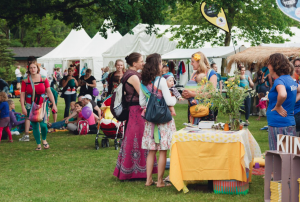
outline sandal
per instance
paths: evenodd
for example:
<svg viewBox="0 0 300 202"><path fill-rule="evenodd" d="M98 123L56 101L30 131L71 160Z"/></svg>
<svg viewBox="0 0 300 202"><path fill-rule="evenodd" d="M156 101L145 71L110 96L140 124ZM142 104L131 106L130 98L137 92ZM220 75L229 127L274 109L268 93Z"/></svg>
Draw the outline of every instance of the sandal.
<svg viewBox="0 0 300 202"><path fill-rule="evenodd" d="M43 143L44 149L49 149L50 147L48 143L44 144Z"/></svg>
<svg viewBox="0 0 300 202"><path fill-rule="evenodd" d="M169 180L169 176L168 176L162 180L165 182L170 183L171 183L170 178Z"/></svg>
<svg viewBox="0 0 300 202"><path fill-rule="evenodd" d="M41 151L41 147L38 147L34 150L38 151Z"/></svg>
<svg viewBox="0 0 300 202"><path fill-rule="evenodd" d="M8 143L12 143L14 141L12 140L8 140Z"/></svg>
<svg viewBox="0 0 300 202"><path fill-rule="evenodd" d="M170 187L173 185L167 182L164 182L164 186L157 186L157 188Z"/></svg>
<svg viewBox="0 0 300 202"><path fill-rule="evenodd" d="M157 185L157 182L151 181L153 182L149 185L144 184L146 185L144 186L150 186Z"/></svg>

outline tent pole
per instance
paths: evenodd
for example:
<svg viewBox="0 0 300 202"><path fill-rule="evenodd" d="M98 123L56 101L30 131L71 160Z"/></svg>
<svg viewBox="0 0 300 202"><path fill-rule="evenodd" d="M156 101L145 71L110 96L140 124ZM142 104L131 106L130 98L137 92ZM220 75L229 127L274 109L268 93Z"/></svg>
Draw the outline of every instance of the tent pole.
<svg viewBox="0 0 300 202"><path fill-rule="evenodd" d="M188 82L190 80L190 76L189 63L188 64Z"/></svg>

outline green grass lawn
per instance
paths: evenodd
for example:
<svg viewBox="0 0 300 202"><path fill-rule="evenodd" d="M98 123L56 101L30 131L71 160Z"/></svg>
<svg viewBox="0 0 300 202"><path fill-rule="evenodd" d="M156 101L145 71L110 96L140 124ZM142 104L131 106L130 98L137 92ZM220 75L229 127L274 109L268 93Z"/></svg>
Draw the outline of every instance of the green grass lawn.
<svg viewBox="0 0 300 202"><path fill-rule="evenodd" d="M120 181L112 175L114 170L118 153L113 146L113 140L110 141L111 148L102 148L94 150L95 135L77 136L65 132L49 133L47 139L50 145L50 150L35 151L36 143L33 136L30 134L30 142L19 142L18 139L22 136L13 136L14 142L9 144L4 140L0 145L0 201L131 201L231 201L254 201L256 202L263 201L263 187L264 181L262 176L253 176L253 180L251 184L249 193L245 196L219 195L212 193L207 193L205 184L189 185L189 193L178 192L175 187L160 188L144 186L145 181ZM260 128L267 124L265 117L261 121L257 121L255 116L249 118L250 124L249 129L261 147L262 152L268 149L268 139L266 131L261 131ZM187 121L187 105L176 105L175 109L177 114L175 118L176 126L178 130L183 128L183 123ZM62 120L64 109L64 101L59 98L58 107L58 120ZM21 110L18 100L15 98L16 110L20 112ZM225 121L224 117L220 117L217 121ZM168 176L168 171L166 171L164 176Z"/></svg>

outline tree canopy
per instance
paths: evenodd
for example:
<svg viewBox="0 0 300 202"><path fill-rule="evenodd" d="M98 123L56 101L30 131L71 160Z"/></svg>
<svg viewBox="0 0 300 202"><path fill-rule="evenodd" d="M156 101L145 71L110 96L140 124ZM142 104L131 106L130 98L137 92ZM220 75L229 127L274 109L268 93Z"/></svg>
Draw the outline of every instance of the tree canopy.
<svg viewBox="0 0 300 202"><path fill-rule="evenodd" d="M52 15L54 19L58 19L67 25L69 25L73 28L85 27L89 22L88 18L95 19L111 19L113 23L108 23L101 29L99 28L103 35L106 36L106 30L109 28L113 30L119 31L123 34L127 33L130 30L138 23L146 23L150 25L149 30L150 32L155 23L163 24L165 17L162 11L168 9L170 6L175 7L175 1L171 0L130 0L126 1L122 0L64 0L59 1L55 0L33 0L29 1L9 0L2 0L0 3L0 19L5 19L8 23L9 26L23 23L25 18L29 16L36 19L41 19L48 14Z"/></svg>
<svg viewBox="0 0 300 202"><path fill-rule="evenodd" d="M293 35L289 28L291 26L299 26L299 23L283 14L278 7L275 0L206 0L207 4L214 4L219 8L223 8L226 14L229 28L229 34L223 31L207 22L202 15L200 9L200 5L202 1L192 0L188 0L184 1L180 1L177 5L177 12L173 12L171 9L166 12L167 20L174 25L181 25L179 26L172 26L169 30L173 35L172 39L177 39L179 42L178 47L187 48L193 48L202 47L206 41L213 45L224 46L229 46L230 44L231 38L242 40L249 42L253 45L257 45L263 43L282 43L286 41L282 36L282 34Z"/></svg>

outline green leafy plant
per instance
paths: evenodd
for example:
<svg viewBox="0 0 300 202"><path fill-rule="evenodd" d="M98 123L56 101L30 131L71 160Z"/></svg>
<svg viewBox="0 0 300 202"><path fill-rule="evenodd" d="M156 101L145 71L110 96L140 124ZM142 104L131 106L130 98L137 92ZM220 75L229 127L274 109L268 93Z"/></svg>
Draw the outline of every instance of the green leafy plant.
<svg viewBox="0 0 300 202"><path fill-rule="evenodd" d="M216 91L214 86L211 82L204 79L199 83L200 87L195 98L200 101L199 102L198 106L203 105L210 106L211 109L216 110L221 114L231 117L233 119L239 120L240 111L244 111L240 108L244 105L244 101L247 96L254 96L254 91L248 88L239 87L240 81L239 71L235 72L235 76L231 78L227 81L225 81L225 86L226 96L222 96L222 92Z"/></svg>

